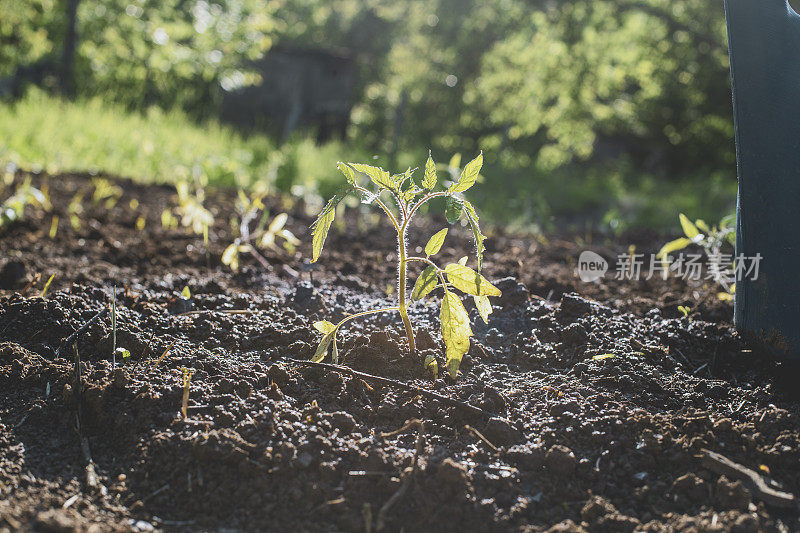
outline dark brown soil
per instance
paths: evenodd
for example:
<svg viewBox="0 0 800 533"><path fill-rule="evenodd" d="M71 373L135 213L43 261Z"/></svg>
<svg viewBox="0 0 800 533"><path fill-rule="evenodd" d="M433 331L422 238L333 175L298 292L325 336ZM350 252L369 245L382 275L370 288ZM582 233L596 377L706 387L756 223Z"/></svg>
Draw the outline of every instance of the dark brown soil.
<svg viewBox="0 0 800 533"><path fill-rule="evenodd" d="M209 201L216 215L208 261L202 239L180 230L162 230L159 216L174 194L169 187L147 187L120 180L125 195L111 210L87 202L79 231L68 226L67 204L77 190L90 187L86 176L45 177L61 224L55 240L48 237L52 215L35 211L0 234L0 531L178 530L377 531L382 522L386 531L800 531L798 508L774 506L745 482L702 467L698 456L705 447L759 473L770 485L791 493L800 493L800 406L790 370L744 345L730 324L731 306L716 299L717 289L674 280L581 282L573 272L578 253L588 247L613 260L632 244L649 253L663 242L655 235L612 240L597 235L547 238L491 232L484 270L504 292L487 328L469 306L475 337L457 382L426 377L421 361L428 353L443 358L435 297L411 307L420 349L408 357L397 316L373 315L352 323L342 334L341 352L348 367L427 388L487 411L488 417L419 394L287 361L309 358L318 339L312 322L391 303L395 253L391 229L371 226L353 211L333 231L319 265L308 266L308 216L302 203L270 198L273 213L289 209L291 229L305 240L296 255L268 252L269 271L247 256L235 275L218 262L230 239L233 194L212 191ZM76 370L74 347L63 341L108 305L117 287L118 343L132 354L112 367L112 332L108 314L76 338L80 364ZM442 255L455 260L472 247L467 229L453 232ZM418 436L415 427L389 436L411 418L425 424L418 469L410 470ZM188 419L180 417L183 368L191 370ZM421 230L413 248L445 223L437 218ZM56 275L46 298L36 296L51 273ZM691 318L680 317L679 304L693 308ZM188 304L178 297L186 285L193 295ZM251 314L222 314L215 310L252 310ZM140 214L148 219L144 231L135 229ZM23 292L37 274L41 280Z"/></svg>

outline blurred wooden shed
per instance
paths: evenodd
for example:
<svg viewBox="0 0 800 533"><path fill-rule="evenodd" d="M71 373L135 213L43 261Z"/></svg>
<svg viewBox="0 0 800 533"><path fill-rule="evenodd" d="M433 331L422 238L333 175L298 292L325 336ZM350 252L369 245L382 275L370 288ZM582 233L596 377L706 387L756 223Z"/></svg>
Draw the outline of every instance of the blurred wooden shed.
<svg viewBox="0 0 800 533"><path fill-rule="evenodd" d="M225 92L222 103L222 120L249 129L266 130L278 134L285 139L299 127L316 130L317 140L322 142L337 135L344 139L349 121L356 70L354 57L344 52L279 46L272 49L261 59L253 63L262 78L261 83Z"/></svg>

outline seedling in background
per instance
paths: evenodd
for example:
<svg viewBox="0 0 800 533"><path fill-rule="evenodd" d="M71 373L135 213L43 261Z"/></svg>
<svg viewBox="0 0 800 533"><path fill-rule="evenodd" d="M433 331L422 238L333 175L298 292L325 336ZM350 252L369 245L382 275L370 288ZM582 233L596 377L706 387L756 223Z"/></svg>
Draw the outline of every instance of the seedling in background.
<svg viewBox="0 0 800 533"><path fill-rule="evenodd" d="M692 243L702 247L707 259L719 258L726 243L732 247L735 247L735 215L728 215L721 220L718 226L709 227L707 223L700 218L693 223L688 217L681 213L678 217L685 236L666 243L657 254L658 259L666 261L670 253L684 249ZM730 301L735 293L735 284L729 284L723 279L719 278L715 280L723 287L724 291L717 294L720 299Z"/></svg>
<svg viewBox="0 0 800 533"><path fill-rule="evenodd" d="M317 362L323 360L330 349L333 362L339 362L336 334L340 327L352 319L370 314L396 311L402 317L410 354L415 351L414 333L407 309L407 266L411 261L427 265L415 283L411 296L412 300L420 300L439 287L443 290L440 316L442 337L446 347L446 368L454 379L463 357L468 351L472 334L468 314L454 288L472 296L482 318L486 323L491 312L490 296L500 296L501 292L480 274L483 258L485 236L481 232L477 214L472 204L459 195L472 187L478 178L483 161L482 153L469 163L447 189L436 191L438 181L435 162L429 155L422 179L417 183L413 178L414 170L410 169L401 174L392 175L381 168L363 164L339 163L338 167L347 180L347 185L328 202L312 226L312 263L317 261L334 218L337 204L348 194L357 193L365 204L377 204L384 212L397 233L398 253L398 275L397 306L365 311L350 315L335 324L326 320L315 322L314 327L324 335L312 359ZM435 198L445 198L445 216L451 225L465 217L472 229L476 245L477 272L466 266L466 258L441 268L430 258L439 252L446 238L447 227L430 238L425 247L425 256L408 256L406 237L409 224L420 207ZM360 185L357 176L362 174L368 177L374 186L374 191ZM424 366L435 376L438 372L438 365L428 357ZM381 196L392 199L396 209L391 209Z"/></svg>
<svg viewBox="0 0 800 533"><path fill-rule="evenodd" d="M282 241L283 249L292 254L300 241L285 226L289 216L285 213L278 214L267 226L269 219L269 213L262 201L265 193L256 193L250 198L240 190L237 208L241 216L239 224L234 226L239 235L224 251L222 257L222 263L229 266L234 271L238 270L239 264L239 257L241 253L250 253L264 268L269 268L269 262L258 250L265 249L280 250L277 245L277 241ZM254 230L250 228L254 221L257 221Z"/></svg>
<svg viewBox="0 0 800 533"><path fill-rule="evenodd" d="M0 204L0 227L23 218L26 206L40 207L48 211L52 208L46 195L39 189L32 187L30 177L25 182L18 186L13 195L8 198Z"/></svg>

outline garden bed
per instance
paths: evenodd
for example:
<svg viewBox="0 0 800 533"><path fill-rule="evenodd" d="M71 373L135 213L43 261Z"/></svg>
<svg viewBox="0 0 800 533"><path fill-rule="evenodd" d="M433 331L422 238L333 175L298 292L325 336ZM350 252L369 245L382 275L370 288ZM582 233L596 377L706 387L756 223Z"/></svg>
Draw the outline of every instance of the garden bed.
<svg viewBox="0 0 800 533"><path fill-rule="evenodd" d="M640 251L655 251L663 241L651 233L611 239L598 235L534 237L497 230L489 232L484 274L504 292L486 327L468 302L475 335L456 382L442 374L434 382L422 366L426 354L443 357L435 298L411 305L419 351L407 356L399 316L378 314L349 323L340 334L340 352L346 367L438 393L451 401L365 377L296 363L310 358L319 339L313 321L392 304L395 262L394 235L349 211L341 229L334 225L319 264L308 264L310 217L302 202L267 198L273 214L288 209L290 229L304 240L297 253L268 252L269 271L246 255L237 274L218 262L231 239L232 193L211 190L208 203L215 215L208 255L201 237L161 227L161 212L171 203L174 189L120 181L124 194L111 210L87 201L79 230L70 226L67 203L90 182L86 176L61 175L33 180L47 183L60 229L50 238L51 214L37 213L2 230L0 241L0 529L87 530L94 524L128 530L160 528L313 531L416 531L565 530L622 531L697 530L788 531L800 529L800 516L790 495L800 491L800 438L796 389L783 367L745 346L730 324L731 304L718 300L716 288L675 280L614 280L613 260L634 244ZM591 248L612 261L612 270L601 283L582 283L573 272L579 252ZM63 341L109 305L117 288L117 343L132 354L112 367L112 332L108 313L93 322L76 338L80 364L77 379L74 346ZM470 231L452 231L442 255L454 261L472 247ZM444 218L424 223L412 229L411 250L444 225ZM181 416L184 368L191 372L187 419ZM45 299L35 296L52 273L56 275ZM691 316L683 317L677 306L692 307ZM20 294L38 273L41 281ZM737 464L733 467L705 449Z"/></svg>

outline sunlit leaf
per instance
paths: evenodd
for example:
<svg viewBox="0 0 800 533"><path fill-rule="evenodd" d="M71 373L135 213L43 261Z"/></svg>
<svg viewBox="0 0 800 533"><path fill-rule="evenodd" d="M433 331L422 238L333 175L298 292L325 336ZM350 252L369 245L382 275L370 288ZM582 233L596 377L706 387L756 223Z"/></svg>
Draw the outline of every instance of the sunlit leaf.
<svg viewBox="0 0 800 533"><path fill-rule="evenodd" d="M322 320L314 323L313 327L325 335L330 333L336 329L336 326L332 323L326 320Z"/></svg>
<svg viewBox="0 0 800 533"><path fill-rule="evenodd" d="M331 225L334 220L336 207L350 189L345 189L334 195L326 205L312 226L312 263L317 261L321 253Z"/></svg>
<svg viewBox="0 0 800 533"><path fill-rule="evenodd" d="M424 176L422 181L422 185L425 189L430 190L434 188L437 183L437 178L436 167L431 155L429 151L429 156L426 163Z"/></svg>
<svg viewBox="0 0 800 533"><path fill-rule="evenodd" d="M398 187L395 181L389 173L381 168L359 163L350 163L350 166L354 169L367 175L374 183L380 187L391 190L394 190Z"/></svg>
<svg viewBox="0 0 800 533"><path fill-rule="evenodd" d="M671 253L675 251L680 250L685 248L693 242L689 238L681 237L665 244L659 251L656 255L657 258L663 260Z"/></svg>
<svg viewBox="0 0 800 533"><path fill-rule="evenodd" d="M440 250L443 244L449 228L445 228L433 235L425 246L424 250L426 255L430 257L431 256L437 254Z"/></svg>
<svg viewBox="0 0 800 533"><path fill-rule="evenodd" d="M335 335L335 331L324 335L319 344L316 350L314 355L311 360L314 362L320 362L324 359L327 354L330 345Z"/></svg>
<svg viewBox="0 0 800 533"><path fill-rule="evenodd" d="M433 290L437 285L438 277L436 269L432 266L427 266L420 275L417 280L411 294L412 300L419 300L423 298Z"/></svg>
<svg viewBox="0 0 800 533"><path fill-rule="evenodd" d="M191 297L191 292L188 286L184 286L184 287L181 292L181 297L185 299L190 299Z"/></svg>
<svg viewBox="0 0 800 533"><path fill-rule="evenodd" d="M484 322L488 325L489 316L492 312L491 302L487 296L473 296L474 301L480 315Z"/></svg>
<svg viewBox="0 0 800 533"><path fill-rule="evenodd" d="M238 270L238 262L239 248L238 243L234 242L225 249L223 253L221 258L221 262L225 265L229 266L234 271Z"/></svg>
<svg viewBox="0 0 800 533"><path fill-rule="evenodd" d="M448 190L448 193L463 192L472 187L475 183L482 167L483 161L483 156L482 153L467 164L464 168L458 181L450 186Z"/></svg>
<svg viewBox="0 0 800 533"><path fill-rule="evenodd" d="M458 289L468 294L475 296L501 296L501 291L494 286L480 274L467 266L455 263L456 264L449 264L444 268L448 281Z"/></svg>
<svg viewBox="0 0 800 533"><path fill-rule="evenodd" d="M612 353L604 353L606 354L601 354L595 355L591 358L595 361L599 361L616 357L616 355Z"/></svg>
<svg viewBox="0 0 800 533"><path fill-rule="evenodd" d="M446 367L451 377L455 379L462 359L469 349L470 339L472 332L469 322L469 317L461 301L456 294L450 291L446 291L442 303L440 316L442 337L446 347Z"/></svg>
<svg viewBox="0 0 800 533"><path fill-rule="evenodd" d="M282 230L288 220L288 213L281 213L275 217L271 223L268 228L268 233L277 234L281 230Z"/></svg>
<svg viewBox="0 0 800 533"><path fill-rule="evenodd" d="M354 172L352 168L348 164L341 162L337 162L337 167L342 173L345 177L348 183L355 186L356 184L356 180Z"/></svg>
<svg viewBox="0 0 800 533"><path fill-rule="evenodd" d="M679 216L680 223L685 234L688 239L695 239L700 233L697 227L682 213Z"/></svg>

